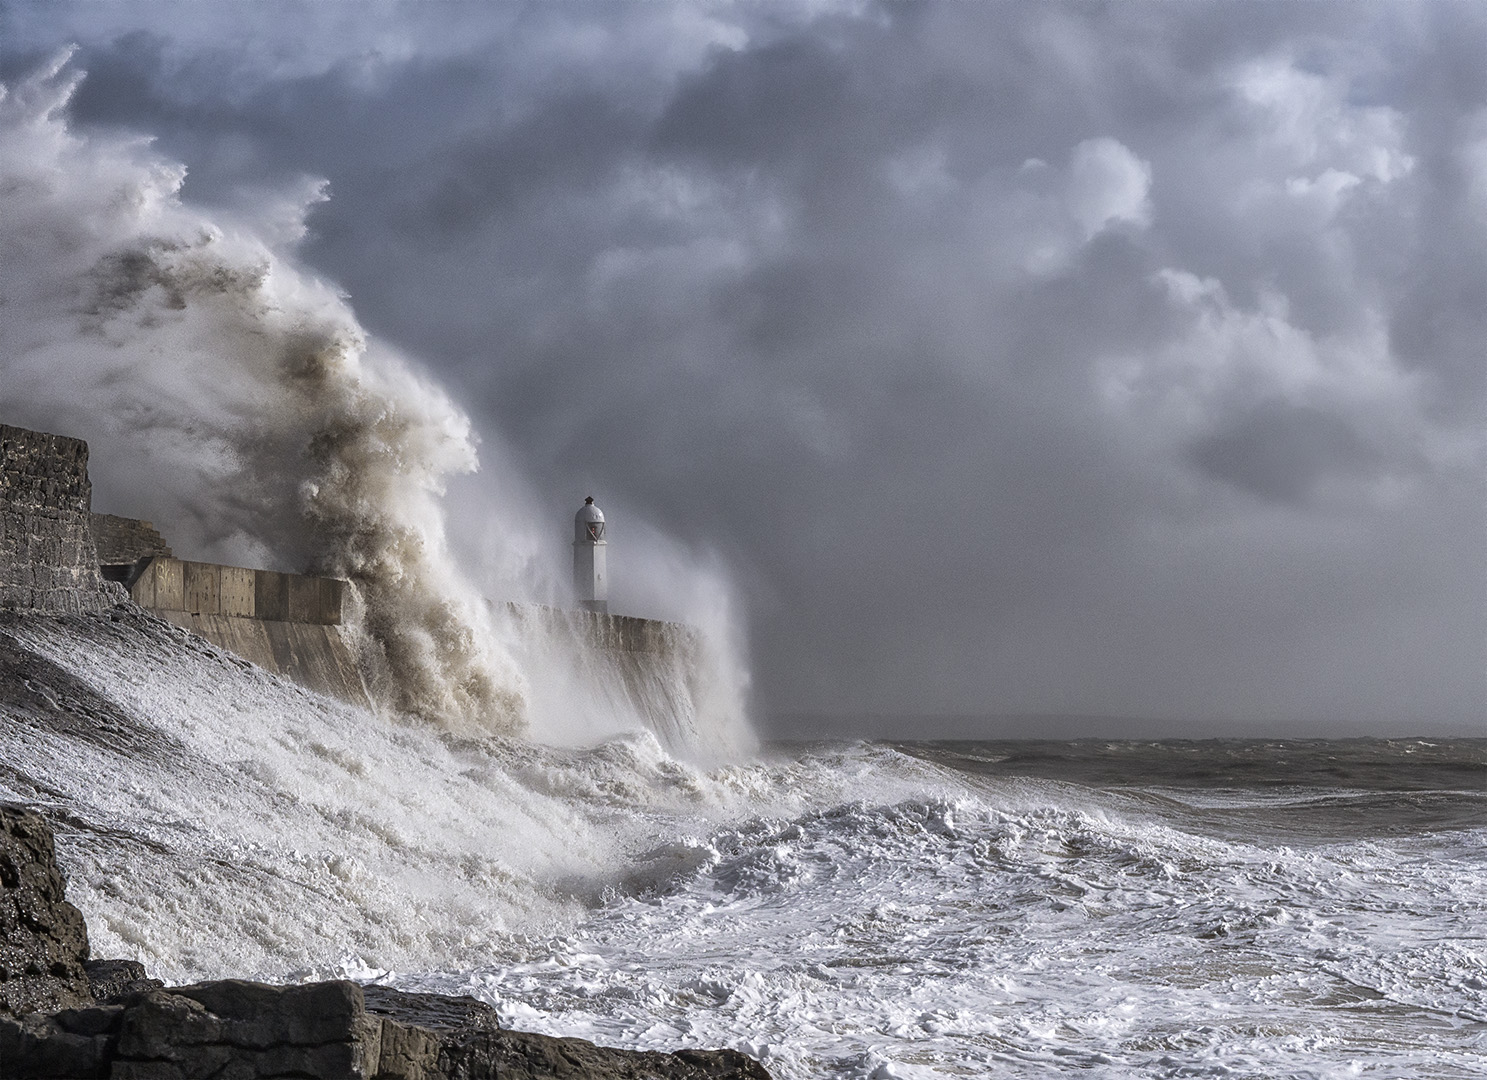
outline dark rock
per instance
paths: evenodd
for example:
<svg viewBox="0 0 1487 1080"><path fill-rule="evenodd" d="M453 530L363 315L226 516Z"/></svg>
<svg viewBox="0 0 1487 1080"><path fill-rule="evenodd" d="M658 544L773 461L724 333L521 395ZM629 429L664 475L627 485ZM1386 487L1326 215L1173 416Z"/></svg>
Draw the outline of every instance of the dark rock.
<svg viewBox="0 0 1487 1080"><path fill-rule="evenodd" d="M601 1047L581 1039L552 1037L528 1033L502 1031L476 1034L450 1040L441 1049L438 1072L409 1076L406 1080L422 1080L430 1075L445 1080L557 1080L561 1078L608 1080L769 1080L769 1074L760 1063L734 1050L689 1050L673 1053L619 1050ZM401 1074L383 1074L390 1080L402 1080Z"/></svg>
<svg viewBox="0 0 1487 1080"><path fill-rule="evenodd" d="M368 1013L409 1026L414 1026L441 1033L464 1032L499 1029L496 1011L485 1003L467 996L451 996L403 991L384 986L368 985L361 988Z"/></svg>
<svg viewBox="0 0 1487 1080"><path fill-rule="evenodd" d="M377 1080L546 1080L559 1077L643 1080L768 1080L768 1073L755 1060L732 1050L686 1050L674 1053L624 1051L600 1047L588 1041L501 1030L493 1008L473 998L403 992L380 986L363 987L367 1012L383 1018Z"/></svg>
<svg viewBox="0 0 1487 1080"><path fill-rule="evenodd" d="M64 881L56 864L52 832L37 813L17 806L0 805L0 1016L21 1016L28 1013L91 1004L93 1000L85 967L89 951L86 926L80 911L64 899Z"/></svg>
<svg viewBox="0 0 1487 1080"><path fill-rule="evenodd" d="M359 986L345 981L282 987L231 980L143 994L124 1008L110 1075L118 1080L205 1080L209 1077L309 1077L327 1080L358 1080L374 1075L380 1044L381 1022L365 1013Z"/></svg>
<svg viewBox="0 0 1487 1080"><path fill-rule="evenodd" d="M164 982L147 977L144 966L136 961L117 959L113 960L88 960L85 967L93 1000L102 1003L113 1003L131 995L164 987Z"/></svg>
<svg viewBox="0 0 1487 1080"><path fill-rule="evenodd" d="M500 1030L490 1007L469 998L452 998L371 988L375 1006L368 1007L362 986L344 981L280 987L230 980L136 994L126 1003L0 1021L0 1059L7 1080L234 1080L581 1080L770 1080L762 1065L735 1051L636 1052L604 1048L585 1041Z"/></svg>
<svg viewBox="0 0 1487 1080"><path fill-rule="evenodd" d="M0 1075L7 1080L51 1080L56 1077L71 1080L90 1080L109 1076L112 1035L107 1029L96 1033L89 1033L94 1025L86 1024L83 1031L67 1031L59 1015L31 1014L19 1019L0 1017ZM108 1017L109 1023L116 1023L117 1017Z"/></svg>

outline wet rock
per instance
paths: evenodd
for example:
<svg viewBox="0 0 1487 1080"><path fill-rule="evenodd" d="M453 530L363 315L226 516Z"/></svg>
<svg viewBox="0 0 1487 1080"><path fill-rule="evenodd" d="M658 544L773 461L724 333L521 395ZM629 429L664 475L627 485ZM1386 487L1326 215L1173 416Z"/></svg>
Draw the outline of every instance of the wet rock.
<svg viewBox="0 0 1487 1080"><path fill-rule="evenodd" d="M148 978L143 965L135 961L117 959L113 960L88 960L85 965L91 994L95 1002L112 1003L130 995L164 987L162 980Z"/></svg>
<svg viewBox="0 0 1487 1080"><path fill-rule="evenodd" d="M282 987L232 980L134 994L126 1003L0 1020L0 1056L6 1080L267 1080L721 1080L769 1080L760 1064L735 1051L638 1052L604 1048L586 1041L501 1030L490 1007L468 998L449 998L372 988L372 1005L358 984L342 981Z"/></svg>
<svg viewBox="0 0 1487 1080"><path fill-rule="evenodd" d="M419 1080L432 1075L443 1080L555 1080L559 1078L606 1080L769 1080L769 1074L757 1061L733 1050L685 1050L673 1053L614 1050L582 1040L516 1032L479 1034L452 1040L441 1049L438 1072L406 1079Z"/></svg>
<svg viewBox="0 0 1487 1080"><path fill-rule="evenodd" d="M26 808L0 804L0 1016L18 1017L26 1014L88 1004L93 1001L85 966L89 952L86 924L79 910L64 899L64 881L56 863L52 833L40 815Z"/></svg>

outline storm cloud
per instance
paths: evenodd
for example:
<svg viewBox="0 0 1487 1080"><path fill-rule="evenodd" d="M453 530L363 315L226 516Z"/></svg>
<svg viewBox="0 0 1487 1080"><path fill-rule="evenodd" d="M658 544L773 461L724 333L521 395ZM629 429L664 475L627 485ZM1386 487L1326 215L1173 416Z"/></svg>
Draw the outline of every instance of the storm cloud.
<svg viewBox="0 0 1487 1080"><path fill-rule="evenodd" d="M758 712L776 732L807 732L792 715L916 715L1083 714L1132 718L1178 733L1479 731L1487 714L1483 342L1487 340L1487 8L1420 4L202 5L123 4L0 8L0 76L8 80L71 41L86 77L70 108L76 127L139 132L188 169L183 196L230 216L316 199L301 257L347 292L363 326L424 363L549 498L556 566L573 507L593 493L612 519L616 606L665 615L664 603L625 583L629 520L729 569L749 612Z"/></svg>

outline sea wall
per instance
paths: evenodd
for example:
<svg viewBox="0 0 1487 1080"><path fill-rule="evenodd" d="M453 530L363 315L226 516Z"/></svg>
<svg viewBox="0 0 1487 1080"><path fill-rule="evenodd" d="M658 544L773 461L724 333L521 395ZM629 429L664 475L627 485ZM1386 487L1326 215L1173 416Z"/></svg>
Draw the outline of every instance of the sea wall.
<svg viewBox="0 0 1487 1080"><path fill-rule="evenodd" d="M152 610L331 626L341 624L344 584L341 580L166 558L153 558L130 584L130 597L141 606Z"/></svg>
<svg viewBox="0 0 1487 1080"><path fill-rule="evenodd" d="M88 447L80 440L0 424L0 609L55 613L71 613L108 608L123 597L102 578L90 526L91 488L87 470Z"/></svg>
<svg viewBox="0 0 1487 1080"><path fill-rule="evenodd" d="M340 634L345 583L339 580L167 558L152 558L140 567L130 586L130 596L139 606L249 661L314 690L359 705L370 705L367 689L355 659Z"/></svg>
<svg viewBox="0 0 1487 1080"><path fill-rule="evenodd" d="M347 584L340 580L178 559L152 522L92 512L86 442L0 424L0 609L59 614L106 609L127 598L156 616L188 630L227 651L318 692L362 706L371 705L367 679L380 686L376 655L354 656L341 632ZM669 747L681 749L697 741L702 643L694 629L678 624L627 616L512 604L524 633L537 640L536 648L562 654L560 678L579 678L599 691L596 703L617 715L639 717Z"/></svg>
<svg viewBox="0 0 1487 1080"><path fill-rule="evenodd" d="M87 443L71 438L0 424L0 609L56 615L106 609L127 599L241 657L314 690L360 705L370 705L365 682L340 632L344 581L178 560L151 522L92 512Z"/></svg>
<svg viewBox="0 0 1487 1080"><path fill-rule="evenodd" d="M694 751L717 733L708 731L709 723L701 714L706 691L702 635L695 627L673 622L529 604L508 604L508 608L517 621L525 647L540 655L534 669L560 672L559 677L580 680L594 691L596 701L616 717L632 716L654 732L663 745L676 752ZM555 657L572 664L571 669L552 666Z"/></svg>

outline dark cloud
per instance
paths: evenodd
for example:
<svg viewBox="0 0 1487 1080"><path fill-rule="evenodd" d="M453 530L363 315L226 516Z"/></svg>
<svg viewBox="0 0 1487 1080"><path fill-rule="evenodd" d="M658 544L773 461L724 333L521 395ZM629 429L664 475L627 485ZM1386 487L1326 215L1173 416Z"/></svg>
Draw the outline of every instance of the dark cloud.
<svg viewBox="0 0 1487 1080"><path fill-rule="evenodd" d="M1270 403L1256 408L1229 427L1206 436L1192 447L1192 459L1207 473L1262 498L1291 503L1304 503L1319 480L1332 471L1367 472L1373 461L1367 445L1344 420L1312 408Z"/></svg>
<svg viewBox="0 0 1487 1080"><path fill-rule="evenodd" d="M90 31L74 8L46 20L10 11L10 65L73 34L89 78L74 108L79 122L147 131L191 169L187 195L230 207L323 176L332 198L312 211L306 258L349 291L364 323L422 358L553 495L556 538L567 501L594 491L614 516L618 567L627 511L730 561L751 605L758 696L766 712L1063 712L1230 724L1329 723L1334 731L1473 726L1484 714L1482 359L1487 282L1487 41L1481 10L1463 5L943 4L829 8L549 5L490 9L389 7L356 24L306 6L221 14L222 26L261 25L268 41L237 55L205 14L174 27L168 6L137 5Z"/></svg>

